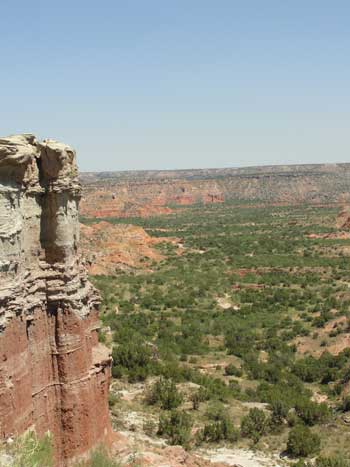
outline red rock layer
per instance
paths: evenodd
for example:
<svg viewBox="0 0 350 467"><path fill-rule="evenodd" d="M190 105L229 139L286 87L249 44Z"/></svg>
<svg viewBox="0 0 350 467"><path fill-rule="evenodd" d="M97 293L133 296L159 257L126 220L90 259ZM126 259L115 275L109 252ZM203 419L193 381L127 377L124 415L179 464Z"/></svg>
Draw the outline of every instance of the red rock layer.
<svg viewBox="0 0 350 467"><path fill-rule="evenodd" d="M81 249L87 261L87 266L90 274L94 275L109 274L114 274L117 270L140 269L147 269L151 267L153 262L158 262L164 258L155 247L159 243L166 242L175 245L179 245L180 239L171 237L152 237L146 233L144 229L138 226L123 224L112 224L106 221L102 221L97 223L89 225L81 225Z"/></svg>
<svg viewBox="0 0 350 467"><path fill-rule="evenodd" d="M33 426L40 437L49 430L53 435L59 465L65 465L70 458L78 456L108 437L110 428L107 402L110 373L110 358L108 353L98 342L97 336L98 322L97 312L82 320L71 311L58 309L51 312L38 308L34 312L30 321L19 318L11 320L0 338L0 415L1 437L5 439L19 434Z"/></svg>
<svg viewBox="0 0 350 467"><path fill-rule="evenodd" d="M157 182L151 181L143 183L137 182L132 183L118 182L114 184L106 183L105 187L90 185L86 186L84 192L84 196L81 203L81 214L88 217L106 218L115 217L147 217L168 214L172 213L171 205L181 205L185 206L200 203L206 204L217 203L221 203L225 201L225 194L219 189L216 181L195 182L191 183L186 181L177 181Z"/></svg>
<svg viewBox="0 0 350 467"><path fill-rule="evenodd" d="M311 203L316 205L349 204L350 164L328 164L322 165L270 166L240 168L162 171L110 172L81 174L84 190L84 198L82 202L82 214L91 217L116 217L151 216L165 213L162 208L174 205L184 205L218 203L229 201L254 203L257 207L266 203L278 206L302 203Z"/></svg>

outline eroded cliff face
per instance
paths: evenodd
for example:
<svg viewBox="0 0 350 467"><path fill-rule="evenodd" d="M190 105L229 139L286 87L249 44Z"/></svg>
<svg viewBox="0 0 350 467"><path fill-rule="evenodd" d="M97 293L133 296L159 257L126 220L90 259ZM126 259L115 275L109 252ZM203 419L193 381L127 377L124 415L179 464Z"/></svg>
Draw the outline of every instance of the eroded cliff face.
<svg viewBox="0 0 350 467"><path fill-rule="evenodd" d="M33 135L21 135L0 139L0 438L6 439L34 426L39 436L50 430L53 435L59 465L68 465L70 460L86 452L111 434L107 403L111 360L108 351L98 343L98 311L99 297L89 282L78 252L79 235L78 208L80 192L74 151L65 145L52 141L37 142Z"/></svg>
<svg viewBox="0 0 350 467"><path fill-rule="evenodd" d="M83 195L80 212L87 217L109 218L114 217L146 217L172 213L171 205L185 205L222 203L226 201L245 202L259 204L293 205L303 203L318 204L349 203L350 164L321 164L317 165L269 166L240 168L204 169L163 171L147 171L82 173Z"/></svg>
<svg viewBox="0 0 350 467"><path fill-rule="evenodd" d="M103 180L96 184L88 184L84 185L84 176L83 179L84 194L81 205L81 212L83 216L100 218L121 217L147 217L168 214L174 212L168 205L177 205L188 206L198 203L202 204L223 203L225 198L216 181L190 181L183 180L139 181L135 180L125 181L114 181L106 180L105 184Z"/></svg>

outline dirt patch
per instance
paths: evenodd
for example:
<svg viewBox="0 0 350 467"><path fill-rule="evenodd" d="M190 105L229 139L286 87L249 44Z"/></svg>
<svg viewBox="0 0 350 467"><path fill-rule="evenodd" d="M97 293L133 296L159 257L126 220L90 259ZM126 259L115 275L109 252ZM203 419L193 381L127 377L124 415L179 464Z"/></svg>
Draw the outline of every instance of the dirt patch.
<svg viewBox="0 0 350 467"><path fill-rule="evenodd" d="M224 463L230 466L243 467L281 467L285 465L278 457L268 457L262 453L244 449L240 449L218 448L220 449L213 450L201 451L201 455L205 458L212 461Z"/></svg>
<svg viewBox="0 0 350 467"><path fill-rule="evenodd" d="M146 233L144 229L140 227L132 225L120 224L115 225L105 221L90 225L81 225L81 246L82 252L87 261L90 274L96 275L107 274L114 274L117 270L134 269L146 269L152 266L152 262L158 262L165 258L161 254L155 247L159 243L165 242L177 245L179 239L166 237L152 237Z"/></svg>
<svg viewBox="0 0 350 467"><path fill-rule="evenodd" d="M327 351L334 355L337 355L345 349L350 347L350 332L342 332L333 337L329 334L339 326L345 331L347 319L345 316L339 318L336 318L330 321L322 328L315 330L318 337L314 338L312 336L298 337L295 341L298 353L303 354L309 354L318 357L325 351Z"/></svg>

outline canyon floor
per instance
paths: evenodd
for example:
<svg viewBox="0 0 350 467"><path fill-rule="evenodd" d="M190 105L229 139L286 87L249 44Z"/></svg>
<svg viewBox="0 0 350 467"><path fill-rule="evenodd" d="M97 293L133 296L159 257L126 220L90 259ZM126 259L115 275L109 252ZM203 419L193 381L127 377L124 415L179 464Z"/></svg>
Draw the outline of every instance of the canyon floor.
<svg viewBox="0 0 350 467"><path fill-rule="evenodd" d="M320 439L320 449L309 456L350 456L350 416L346 403L349 387L347 375L350 371L350 288L350 240L345 220L337 227L339 208L331 206L266 206L257 208L254 203L243 206L231 201L210 205L178 206L171 214L145 218L84 219L83 238L97 239L98 248L91 242L90 251L96 250L108 239L102 249L109 265L98 275L92 260L91 279L102 294L102 328L99 338L113 350L114 361L110 405L113 427L120 437L116 454L122 461L156 466L203 465L207 462L246 467L281 466L295 463L296 459L286 452L288 439L295 426L304 426ZM257 436L242 427L254 408L263 419L263 426ZM181 417L160 434L160 421L175 413L188 415L189 426L181 425ZM212 429L227 422L235 433L231 440ZM121 241L122 250L133 250L134 259L128 261L113 254ZM164 402L160 394L163 390L172 402ZM170 446L183 443L184 448Z"/></svg>

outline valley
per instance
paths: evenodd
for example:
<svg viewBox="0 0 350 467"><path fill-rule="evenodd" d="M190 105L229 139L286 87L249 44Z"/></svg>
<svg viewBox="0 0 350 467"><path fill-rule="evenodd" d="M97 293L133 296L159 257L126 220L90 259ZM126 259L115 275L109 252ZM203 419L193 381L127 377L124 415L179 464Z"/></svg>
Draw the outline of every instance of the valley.
<svg viewBox="0 0 350 467"><path fill-rule="evenodd" d="M165 444L181 444L194 455L230 465L249 467L290 465L297 458L319 457L319 466L347 465L326 462L346 462L350 455L349 431L350 319L350 239L348 233L337 228L338 208L331 205L256 206L256 202L228 202L188 206L173 206L171 214L151 217L109 218L110 225L124 229L130 223L145 230L160 257L145 267L117 269L112 273L92 275L91 279L102 295L100 341L111 347L113 357L112 382L109 402L114 429L132 441L132 450L141 463L145 453ZM83 217L81 221L98 226L101 220ZM308 465L302 459L297 466Z"/></svg>
<svg viewBox="0 0 350 467"><path fill-rule="evenodd" d="M38 141L34 135L26 134L0 139L1 216L0 377L0 465L15 467L225 467L288 467L349 467L350 450L350 242L347 182L349 165L303 166L123 174L82 175L80 184L73 148L53 140Z"/></svg>

